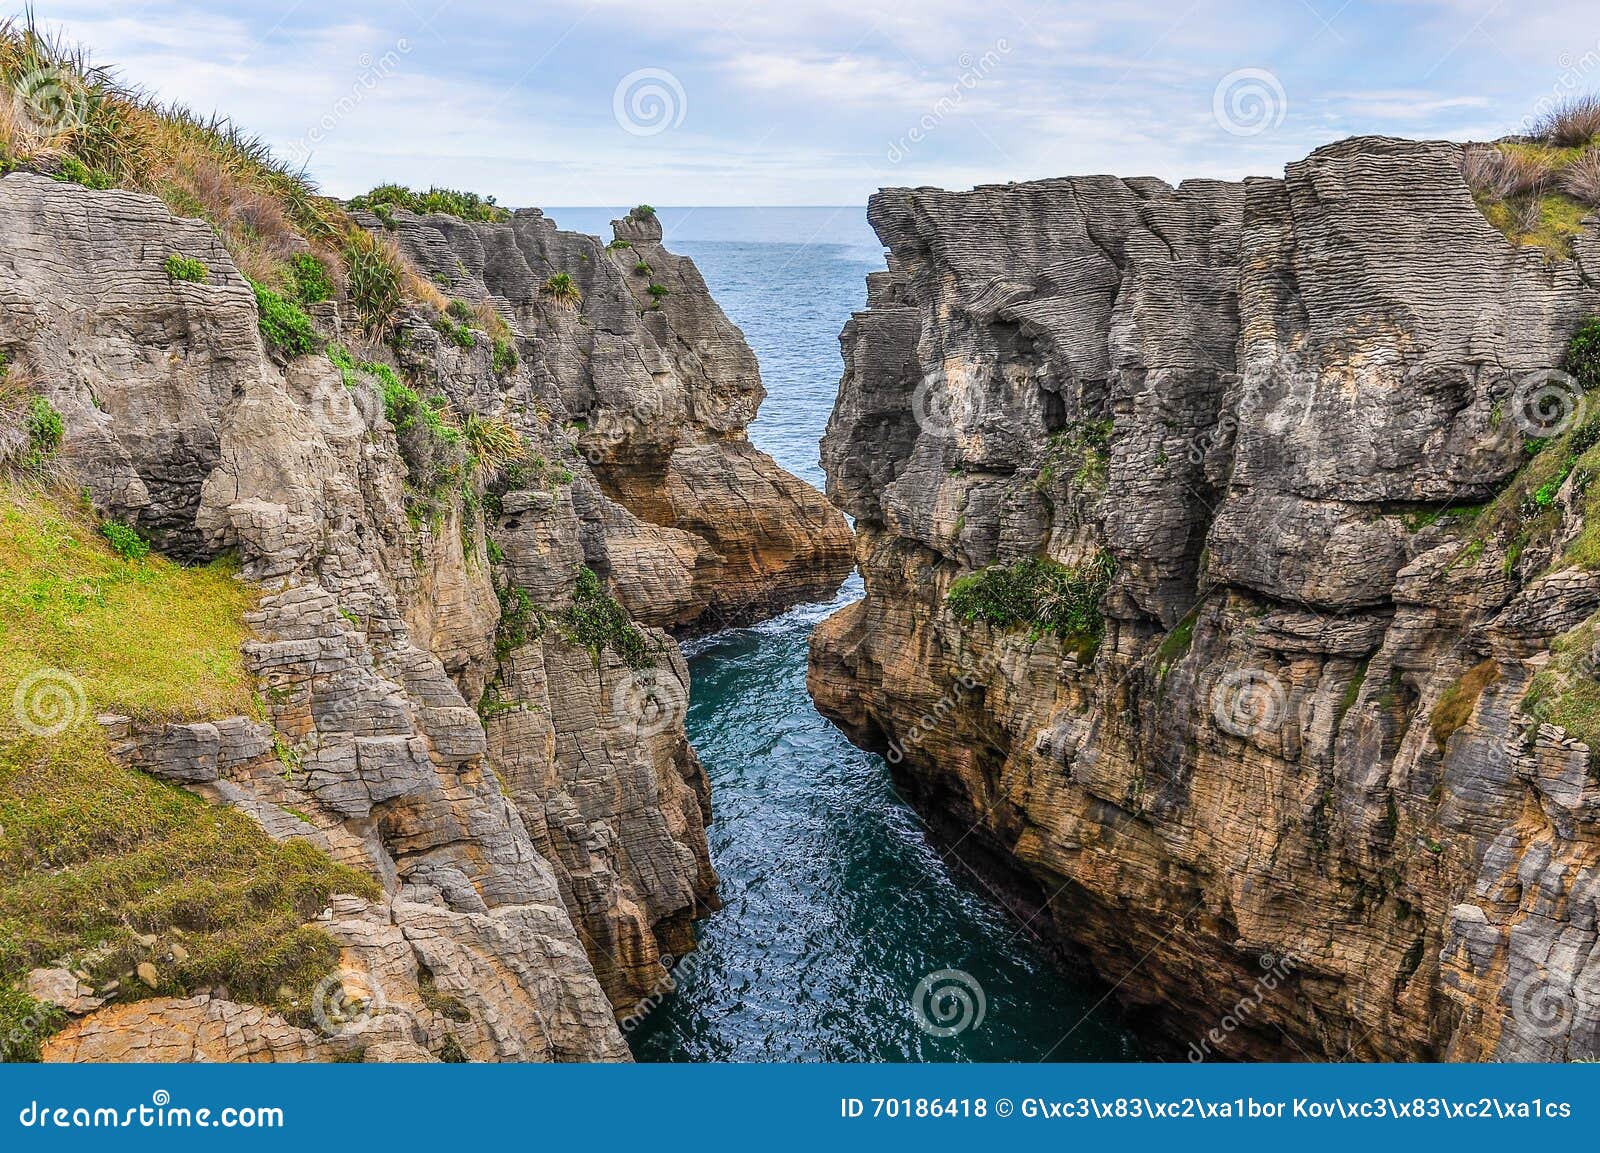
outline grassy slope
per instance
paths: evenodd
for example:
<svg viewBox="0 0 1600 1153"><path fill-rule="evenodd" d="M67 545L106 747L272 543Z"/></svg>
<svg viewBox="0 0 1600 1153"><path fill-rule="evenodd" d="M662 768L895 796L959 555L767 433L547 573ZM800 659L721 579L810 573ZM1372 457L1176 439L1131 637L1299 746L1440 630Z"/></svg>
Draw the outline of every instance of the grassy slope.
<svg viewBox="0 0 1600 1153"><path fill-rule="evenodd" d="M0 486L0 1038L9 1059L35 1054L41 1017L15 987L27 969L65 957L100 981L121 977L123 998L181 993L223 983L236 998L275 1005L293 1015L309 1005L309 990L336 962L337 948L323 932L303 927L334 891L376 893L371 879L337 865L306 843L275 844L246 817L114 763L93 713L110 709L143 718L212 718L255 710L239 654L253 593L224 564L186 570L154 556L138 562L122 561L103 543L90 520L50 498ZM26 732L12 697L23 678L44 669L62 670L81 683L85 704L79 722L53 738ZM139 960L153 960L160 978L155 990L125 975ZM140 948L135 934L157 935L155 948ZM187 956L181 963L167 959L176 943Z"/></svg>

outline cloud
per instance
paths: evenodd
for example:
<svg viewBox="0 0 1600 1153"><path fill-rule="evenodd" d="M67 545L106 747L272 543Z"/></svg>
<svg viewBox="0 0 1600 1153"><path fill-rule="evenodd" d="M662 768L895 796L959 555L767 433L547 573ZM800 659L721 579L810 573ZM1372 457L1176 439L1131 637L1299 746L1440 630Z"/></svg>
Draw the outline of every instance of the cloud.
<svg viewBox="0 0 1600 1153"><path fill-rule="evenodd" d="M1580 59L1592 46L1574 40L1588 6L1464 0L1414 0L1383 6L1241 0L1156 0L1120 7L1077 0L927 0L912 10L843 0L718 0L640 10L637 0L557 0L518 9L482 0L368 0L318 6L299 0L147 0L135 16L82 0L64 0L48 13L133 81L203 112L220 111L280 149L305 149L310 172L331 191L347 196L383 180L472 186L507 203L859 203L880 184L925 183L955 186L1092 171L1163 176L1271 174L1313 147L1350 131L1483 138L1511 129L1562 81L1561 56ZM1230 135L1213 120L1213 92L1223 77L1243 67L1271 71L1287 96L1283 120L1256 137ZM613 116L613 92L622 77L642 68L668 71L684 92L682 123L653 136L631 135ZM408 47L375 84L370 72L402 43ZM972 84L970 63L1007 46ZM1600 53L1591 80L1600 88Z"/></svg>

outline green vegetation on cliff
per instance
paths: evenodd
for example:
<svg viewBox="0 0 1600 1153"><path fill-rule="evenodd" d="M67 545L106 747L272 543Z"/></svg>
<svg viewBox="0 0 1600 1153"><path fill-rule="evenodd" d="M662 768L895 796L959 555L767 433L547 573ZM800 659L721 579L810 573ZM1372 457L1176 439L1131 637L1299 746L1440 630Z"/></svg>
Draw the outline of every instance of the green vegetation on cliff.
<svg viewBox="0 0 1600 1153"><path fill-rule="evenodd" d="M367 193L351 199L347 205L353 209L363 209L376 212L379 207L404 209L417 214L444 214L471 221L498 222L510 219L510 212L496 204L494 197L483 197L471 192L435 187L419 192L398 184L386 184L375 187Z"/></svg>
<svg viewBox="0 0 1600 1153"><path fill-rule="evenodd" d="M1027 630L1031 640L1051 634L1065 641L1086 659L1093 654L1103 633L1104 621L1098 604L1109 588L1116 565L1105 551L1080 564L1068 566L1035 556L1010 564L995 564L954 581L946 601L956 616L970 623L984 623L1006 631Z"/></svg>
<svg viewBox="0 0 1600 1153"><path fill-rule="evenodd" d="M224 983L234 997L304 1016L314 984L337 965L338 947L323 932L306 926L334 891L377 895L372 879L336 864L306 842L274 843L251 819L116 763L95 715L112 711L143 720L216 718L256 711L239 651L253 594L226 563L186 570L154 556L131 562L117 556L89 518L43 495L0 486L0 821L0 1037L8 1059L36 1058L40 1040L64 1021L33 1003L20 988L27 970L64 961L87 972L97 990L119 980L118 1000L184 993ZM127 976L141 960L155 964L155 986Z"/></svg>
<svg viewBox="0 0 1600 1153"><path fill-rule="evenodd" d="M1570 259L1584 219L1600 206L1600 145L1595 142L1600 129L1600 97L1590 96L1573 100L1545 115L1529 137L1505 140L1493 145L1469 145L1463 155L1463 174L1482 212L1501 232L1518 245L1542 248L1551 259Z"/></svg>

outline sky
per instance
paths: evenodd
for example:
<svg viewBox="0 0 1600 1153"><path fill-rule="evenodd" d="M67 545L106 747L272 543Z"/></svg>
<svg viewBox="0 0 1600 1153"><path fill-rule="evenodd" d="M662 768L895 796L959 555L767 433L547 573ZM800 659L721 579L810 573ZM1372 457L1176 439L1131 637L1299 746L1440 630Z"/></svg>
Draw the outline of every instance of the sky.
<svg viewBox="0 0 1600 1153"><path fill-rule="evenodd" d="M1146 0L1131 4L987 0L727 0L559 0L511 5L451 0L204 2L176 0L38 0L35 14L133 83L201 112L221 112L303 166L327 193L348 197L384 181L474 189L508 205L855 205L883 186L955 187L1091 172L1166 178L1270 176L1319 145L1357 133L1487 140L1509 133L1572 91L1600 91L1600 30L1592 0L1277 0Z"/></svg>

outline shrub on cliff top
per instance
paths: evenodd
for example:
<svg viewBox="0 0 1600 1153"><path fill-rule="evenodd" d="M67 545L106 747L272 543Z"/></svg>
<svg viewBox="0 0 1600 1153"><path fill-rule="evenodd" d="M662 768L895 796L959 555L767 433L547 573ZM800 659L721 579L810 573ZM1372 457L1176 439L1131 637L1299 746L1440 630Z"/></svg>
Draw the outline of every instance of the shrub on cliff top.
<svg viewBox="0 0 1600 1153"><path fill-rule="evenodd" d="M431 186L423 193L398 184L384 184L348 201L350 208L375 211L380 207L405 209L420 215L434 213L454 216L468 221L495 222L509 220L511 213L496 204L494 196L483 197L475 193Z"/></svg>
<svg viewBox="0 0 1600 1153"><path fill-rule="evenodd" d="M982 622L1003 630L1027 629L1031 640L1049 634L1075 643L1080 652L1092 652L1104 629L1098 603L1109 588L1115 566L1108 553L1101 552L1079 565L1065 566L1044 558L1032 557L1010 564L993 565L955 581L949 591L946 604L958 617L970 623Z"/></svg>
<svg viewBox="0 0 1600 1153"><path fill-rule="evenodd" d="M29 15L0 21L0 128L0 171L29 170L98 188L125 188L158 196L176 215L202 218L215 228L234 262L246 277L308 304L327 297L323 291L338 289L338 267L356 225L338 202L320 195L301 167L276 157L265 144L222 116L201 117L181 106L160 104L153 96L120 83L109 68L93 64L84 50L42 30ZM391 257L400 270L395 290L402 298L442 306L442 302L397 251ZM448 194L445 200L471 215L497 219L504 211L467 194ZM327 285L307 281L307 243L331 266ZM357 284L366 295L355 304L365 323L375 314L369 285ZM376 310L385 323L399 304Z"/></svg>
<svg viewBox="0 0 1600 1153"><path fill-rule="evenodd" d="M1593 149L1562 147L1543 140L1506 140L1495 145L1468 145L1462 156L1462 174L1484 216L1506 237L1521 246L1542 248L1552 259L1571 259L1575 239L1581 234L1590 205L1600 204L1600 155Z"/></svg>
<svg viewBox="0 0 1600 1153"><path fill-rule="evenodd" d="M404 265L393 240L356 229L347 236L341 252L345 266L346 293L362 328L371 334L381 334L391 326L403 304Z"/></svg>

